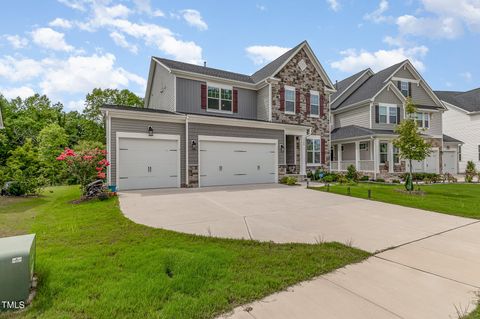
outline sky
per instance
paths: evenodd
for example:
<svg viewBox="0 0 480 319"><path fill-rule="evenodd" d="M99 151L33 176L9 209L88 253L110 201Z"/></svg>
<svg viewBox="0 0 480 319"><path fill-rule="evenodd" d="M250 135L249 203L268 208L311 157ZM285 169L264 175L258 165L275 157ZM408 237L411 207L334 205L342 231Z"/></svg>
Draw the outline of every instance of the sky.
<svg viewBox="0 0 480 319"><path fill-rule="evenodd" d="M307 40L334 83L368 67L377 71L408 58L412 61L433 90L453 90L466 91L480 86L480 0L331 0L297 1L261 0L225 1L205 0L201 1L107 0L16 0L3 3L0 18L0 93L9 98L26 97L35 93L46 94L55 102L62 102L66 110L83 110L85 94L96 88L127 88L139 95L144 96L151 55L202 65L205 60L208 66L246 74L250 74L298 43Z"/></svg>

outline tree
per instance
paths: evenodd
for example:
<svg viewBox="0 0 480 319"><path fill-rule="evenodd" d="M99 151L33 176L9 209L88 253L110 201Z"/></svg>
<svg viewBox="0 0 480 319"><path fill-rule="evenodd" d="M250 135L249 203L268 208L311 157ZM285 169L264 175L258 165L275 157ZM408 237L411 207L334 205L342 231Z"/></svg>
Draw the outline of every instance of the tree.
<svg viewBox="0 0 480 319"><path fill-rule="evenodd" d="M115 89L105 89L95 88L91 93L87 94L85 104L85 108L83 112L86 118L100 124L104 121L101 115L100 107L105 104L122 105L126 106L141 107L144 105L143 98L138 97L137 95L130 91L126 89L121 90Z"/></svg>
<svg viewBox="0 0 480 319"><path fill-rule="evenodd" d="M465 175L465 181L469 183L473 182L473 178L477 175L477 172L475 164L473 161L468 161L466 166Z"/></svg>
<svg viewBox="0 0 480 319"><path fill-rule="evenodd" d="M53 123L48 125L39 132L38 139L38 144L39 142L38 151L39 159L42 165L42 171L45 177L49 180L52 185L62 183L60 182L66 178L66 168L64 162L54 161L54 160L58 155L68 144L67 134L64 129L57 124Z"/></svg>
<svg viewBox="0 0 480 319"><path fill-rule="evenodd" d="M397 126L396 131L398 138L394 140L394 145L399 149L400 157L409 161L409 174L405 186L408 191L413 191L412 172L412 160L423 161L428 156L430 155L431 149L431 144L422 137L418 127L416 119L415 120L416 107L410 98L407 101L405 108L406 114L406 118Z"/></svg>

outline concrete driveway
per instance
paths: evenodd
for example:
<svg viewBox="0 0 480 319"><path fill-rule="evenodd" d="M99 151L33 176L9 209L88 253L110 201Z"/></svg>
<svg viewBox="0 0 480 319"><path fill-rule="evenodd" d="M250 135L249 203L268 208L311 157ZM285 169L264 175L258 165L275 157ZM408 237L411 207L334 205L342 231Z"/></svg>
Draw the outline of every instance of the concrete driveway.
<svg viewBox="0 0 480 319"><path fill-rule="evenodd" d="M238 308L223 317L256 319L283 318L360 318L417 318L421 319L458 318L460 314L473 310L477 299L476 292L480 290L480 221L310 190L300 187L288 187L280 185L259 185L251 186L193 189L135 191L120 193L121 209L127 217L138 223L182 232L222 237L254 239L263 241L315 243L321 241L339 241L376 254L361 264L351 265L248 305Z"/></svg>

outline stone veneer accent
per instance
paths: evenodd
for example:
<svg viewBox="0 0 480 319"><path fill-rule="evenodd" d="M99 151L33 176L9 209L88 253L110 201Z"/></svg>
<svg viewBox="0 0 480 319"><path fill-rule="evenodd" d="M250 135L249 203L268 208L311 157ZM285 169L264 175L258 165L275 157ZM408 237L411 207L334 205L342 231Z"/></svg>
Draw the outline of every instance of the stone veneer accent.
<svg viewBox="0 0 480 319"><path fill-rule="evenodd" d="M188 170L188 178L189 182L188 187L198 187L198 165L189 165Z"/></svg>
<svg viewBox="0 0 480 319"><path fill-rule="evenodd" d="M290 60L284 68L273 77L281 79L278 83L272 85L272 122L311 126L312 130L311 134L321 136L326 142L325 151L326 149L324 169L328 169L330 160L330 144L329 121L329 99L325 96L325 114L320 118L310 117L306 112L306 94L313 90L318 91L322 94L325 94L325 85L320 75L317 71L304 49L302 49ZM285 85L294 87L300 91L300 100L301 112L294 115L285 114L283 111L280 111L280 88ZM297 63L303 59L307 66L303 72ZM311 167L312 171L317 167Z"/></svg>

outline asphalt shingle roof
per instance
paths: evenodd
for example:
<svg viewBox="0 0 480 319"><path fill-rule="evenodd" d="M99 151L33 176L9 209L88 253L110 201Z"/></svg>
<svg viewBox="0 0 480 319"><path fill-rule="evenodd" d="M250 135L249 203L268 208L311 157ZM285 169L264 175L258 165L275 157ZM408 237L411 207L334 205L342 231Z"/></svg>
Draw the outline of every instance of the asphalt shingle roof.
<svg viewBox="0 0 480 319"><path fill-rule="evenodd" d="M335 84L335 89L338 91L334 93L333 92L332 97L331 97L333 101L335 99L341 94L356 80L364 73L369 69L365 69L351 76L336 83Z"/></svg>
<svg viewBox="0 0 480 319"><path fill-rule="evenodd" d="M385 135L393 135L396 133L392 130L371 129L354 125L351 125L343 127L335 128L331 133L331 140L338 140L358 137L369 136L380 135L378 134Z"/></svg>
<svg viewBox="0 0 480 319"><path fill-rule="evenodd" d="M448 103L456 106L463 109L468 112L480 112L480 88L479 88L464 92L452 91L435 91L434 93L442 100Z"/></svg>

